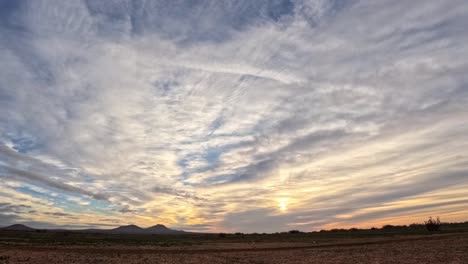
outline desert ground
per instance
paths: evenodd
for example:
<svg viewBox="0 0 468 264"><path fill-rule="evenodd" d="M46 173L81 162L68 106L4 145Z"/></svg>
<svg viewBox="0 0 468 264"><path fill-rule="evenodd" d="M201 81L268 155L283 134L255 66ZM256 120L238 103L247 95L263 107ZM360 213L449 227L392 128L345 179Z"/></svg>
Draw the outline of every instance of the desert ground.
<svg viewBox="0 0 468 264"><path fill-rule="evenodd" d="M11 233L9 239L1 239L9 236L4 234L0 235L0 263L33 263L37 264L90 263L124 263L128 264L137 263L433 263L468 263L468 233L453 233L447 234L409 235L404 236L348 237L334 238L318 237L295 239L286 238L284 242L273 242L268 240L256 239L252 241L248 239L188 238L169 243L168 241L155 243L133 243L139 240L128 240L121 243L114 241L110 243L103 240L82 240L67 236L69 243L65 243L61 240L51 240L50 236L41 242L35 239L33 243L27 243L22 239L14 240ZM83 243L83 241L91 241L94 243ZM191 243L180 243L185 240Z"/></svg>

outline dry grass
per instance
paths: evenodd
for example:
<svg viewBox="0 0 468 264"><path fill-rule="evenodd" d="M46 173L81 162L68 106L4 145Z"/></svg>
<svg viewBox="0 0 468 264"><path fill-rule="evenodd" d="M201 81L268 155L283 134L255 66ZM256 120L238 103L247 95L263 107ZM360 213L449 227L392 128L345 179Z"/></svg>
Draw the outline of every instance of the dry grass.
<svg viewBox="0 0 468 264"><path fill-rule="evenodd" d="M61 263L123 263L127 264L138 263L275 263L429 263L468 263L468 234L452 234L446 235L421 236L398 238L340 240L330 243L221 243L171 248L164 248L152 246L117 246L107 247L85 246L34 246L6 245L0 246L0 263L45 263L50 264Z"/></svg>

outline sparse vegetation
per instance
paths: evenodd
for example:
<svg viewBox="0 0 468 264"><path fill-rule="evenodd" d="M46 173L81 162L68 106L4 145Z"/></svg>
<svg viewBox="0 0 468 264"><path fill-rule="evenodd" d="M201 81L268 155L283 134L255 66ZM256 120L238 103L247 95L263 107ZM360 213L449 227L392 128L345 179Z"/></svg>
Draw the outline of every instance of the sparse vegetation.
<svg viewBox="0 0 468 264"><path fill-rule="evenodd" d="M297 230L291 230L287 232L278 232L270 234L256 233L239 233L229 234L225 233L205 234L165 235L127 235L73 232L64 232L48 230L47 232L29 232L0 230L0 243L47 244L64 245L68 245L72 244L77 245L113 245L117 244L134 245L174 246L183 245L196 245L211 241L236 242L236 243L251 242L302 242L306 243L323 239L360 238L387 237L398 236L423 235L433 231L428 231L426 223L403 225L386 225L381 228L375 228L363 229L359 228L341 229L324 230L308 232L304 232ZM468 232L468 222L463 223L444 223L443 229L439 229L438 233L451 233ZM437 225L437 218L435 222Z"/></svg>
<svg viewBox="0 0 468 264"><path fill-rule="evenodd" d="M428 231L433 232L440 231L441 227L441 223L439 217L438 217L435 219L434 220L431 216L428 221L425 221L425 225Z"/></svg>
<svg viewBox="0 0 468 264"><path fill-rule="evenodd" d="M434 257L448 261L442 263L468 263L468 253L465 248L468 241L468 223L448 223L434 236L428 236L427 223L441 224L437 218L424 223L407 225L386 225L381 228L363 229L359 228L324 230L309 232L302 232L298 230L268 234L261 233L207 234L157 235L128 235L55 231L39 232L7 230L0 230L0 251L5 256L0 256L0 264L21 263L96 263L98 258L100 263L144 263L290 263L329 263L359 263L368 262L371 255L375 263L402 263L402 254L410 257L418 255L418 263L431 263ZM399 251L390 262L378 254L389 250ZM363 246L363 254L354 254L359 246ZM364 250L373 246L376 250L369 252Z"/></svg>
<svg viewBox="0 0 468 264"><path fill-rule="evenodd" d="M5 264L9 263L10 257L11 256L1 255L0 256L0 264Z"/></svg>
<svg viewBox="0 0 468 264"><path fill-rule="evenodd" d="M268 240L253 243L249 240L241 240L236 243L232 240L238 236L230 236L226 239L218 240L216 234L204 238L206 243L190 246L170 242L153 245L138 246L126 243L124 236L119 243L113 245L99 244L84 246L79 246L67 244L61 245L51 245L46 243L34 245L26 244L12 244L0 243L0 251L4 256L0 257L0 264L9 263L51 264L74 263L78 264L91 263L124 263L128 264L147 263L224 263L269 263L273 264L302 263L405 263L468 263L468 252L466 248L468 241L466 234L456 233L440 235L404 237L398 236L373 238L354 236L353 239L333 238L334 233L329 233L325 236L317 237L313 240L298 240L294 242L281 242L276 240L281 237L294 238L313 237L320 232L312 233L288 234L290 233L264 235ZM348 233L355 235L362 231ZM390 255L386 252L398 252ZM151 238L158 239L154 236L146 236Z"/></svg>

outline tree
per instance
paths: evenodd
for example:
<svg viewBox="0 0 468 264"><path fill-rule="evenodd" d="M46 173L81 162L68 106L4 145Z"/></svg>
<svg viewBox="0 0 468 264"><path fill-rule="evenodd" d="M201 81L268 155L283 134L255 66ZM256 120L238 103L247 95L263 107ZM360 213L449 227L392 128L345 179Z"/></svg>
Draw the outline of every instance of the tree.
<svg viewBox="0 0 468 264"><path fill-rule="evenodd" d="M431 232L440 231L441 225L441 223L439 218L438 216L435 220L431 217L430 216L428 221L425 221L425 225L427 229L427 230Z"/></svg>

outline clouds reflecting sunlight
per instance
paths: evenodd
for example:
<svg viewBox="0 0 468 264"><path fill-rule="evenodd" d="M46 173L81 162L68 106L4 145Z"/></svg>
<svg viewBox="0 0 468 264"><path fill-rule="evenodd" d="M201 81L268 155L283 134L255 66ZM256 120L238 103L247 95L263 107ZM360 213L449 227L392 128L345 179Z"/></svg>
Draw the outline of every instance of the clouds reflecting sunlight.
<svg viewBox="0 0 468 264"><path fill-rule="evenodd" d="M232 1L135 0L93 1L33 0L27 1L0 1L0 224L25 223L35 227L108 227L131 223L146 226L161 223L175 228L197 231L275 232L293 229L310 230L325 228L420 222L431 215L440 215L444 221L466 221L468 203L468 33L468 5L463 0L445 1L284 0Z"/></svg>

